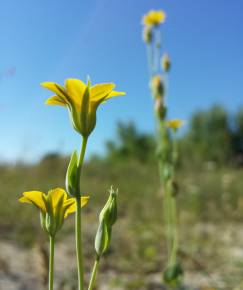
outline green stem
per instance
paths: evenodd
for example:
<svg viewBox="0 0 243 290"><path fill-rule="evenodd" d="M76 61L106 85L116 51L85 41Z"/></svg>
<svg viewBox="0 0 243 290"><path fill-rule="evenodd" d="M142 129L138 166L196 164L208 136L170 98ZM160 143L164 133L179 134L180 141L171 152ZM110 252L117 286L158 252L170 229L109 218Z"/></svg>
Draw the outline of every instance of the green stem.
<svg viewBox="0 0 243 290"><path fill-rule="evenodd" d="M178 235L177 230L178 232L177 225L177 218L176 201L174 197L172 197L171 204L172 209L173 227L173 244L171 253L170 262L171 265L175 264L177 259L178 241Z"/></svg>
<svg viewBox="0 0 243 290"><path fill-rule="evenodd" d="M54 250L55 238L51 236L50 237L50 245L49 262L49 290L53 290L54 272Z"/></svg>
<svg viewBox="0 0 243 290"><path fill-rule="evenodd" d="M166 230L166 236L167 252L167 254L168 256L171 251L171 247L170 236L170 228L169 215L170 217L169 206L168 194L165 190L165 186L163 191L164 197L163 203L164 207L164 219Z"/></svg>
<svg viewBox="0 0 243 290"><path fill-rule="evenodd" d="M151 44L147 44L147 52L148 64L149 76L151 80L152 78L154 73L153 64L153 49Z"/></svg>
<svg viewBox="0 0 243 290"><path fill-rule="evenodd" d="M81 173L81 172L83 164L85 153L88 139L87 137L83 137L82 142L82 143L79 159L78 164L79 170L80 175Z"/></svg>
<svg viewBox="0 0 243 290"><path fill-rule="evenodd" d="M84 279L83 258L82 247L81 226L81 196L80 192L79 192L76 198L76 218L75 223L76 243L77 264L78 272L78 280L79 290L84 290ZM87 141L87 137L83 137L81 150L80 153L78 165L78 169L80 176L82 170L85 152L86 150Z"/></svg>
<svg viewBox="0 0 243 290"><path fill-rule="evenodd" d="M93 268L90 281L89 285L88 290L92 290L95 283L97 272L99 264L99 258L96 258Z"/></svg>
<svg viewBox="0 0 243 290"><path fill-rule="evenodd" d="M159 28L157 28L159 27L155 28L155 38L156 36L155 43L155 51L154 56L155 54L154 61L154 71L155 73L159 72L160 59L161 45L161 36Z"/></svg>

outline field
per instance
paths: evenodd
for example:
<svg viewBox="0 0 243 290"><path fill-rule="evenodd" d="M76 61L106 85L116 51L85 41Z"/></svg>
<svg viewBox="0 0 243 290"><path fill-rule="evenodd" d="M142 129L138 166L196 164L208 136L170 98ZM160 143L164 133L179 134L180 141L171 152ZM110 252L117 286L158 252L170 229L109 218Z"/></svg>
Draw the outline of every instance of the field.
<svg viewBox="0 0 243 290"><path fill-rule="evenodd" d="M98 213L107 197L107 189L112 185L119 188L118 206L119 210L118 222L114 227L111 248L101 263L101 270L98 276L99 289L163 289L161 272L165 261L165 242L164 238L162 196L159 187L157 168L153 162L143 163L135 160L112 162L95 157L86 162L81 181L83 192L90 195L90 201L83 212L84 248L87 272L92 265L94 254L94 234L98 225ZM178 195L180 234L179 257L183 264L185 275L184 281L185 289L242 289L243 261L242 247L243 241L242 225L243 215L243 170L230 167L219 167L212 163L203 163L199 168L179 168L178 177L181 187ZM46 270L48 241L39 226L38 215L35 209L27 206L23 209L22 205L18 203L18 199L23 191L33 188L45 191L54 186L63 186L68 159L55 154L50 154L34 165L19 164L13 165L2 164L0 170L0 231L1 235L0 270L0 278L4 289L26 290L45 287L47 276ZM58 237L57 248L57 290L75 290L75 256L73 230L73 216L66 224Z"/></svg>

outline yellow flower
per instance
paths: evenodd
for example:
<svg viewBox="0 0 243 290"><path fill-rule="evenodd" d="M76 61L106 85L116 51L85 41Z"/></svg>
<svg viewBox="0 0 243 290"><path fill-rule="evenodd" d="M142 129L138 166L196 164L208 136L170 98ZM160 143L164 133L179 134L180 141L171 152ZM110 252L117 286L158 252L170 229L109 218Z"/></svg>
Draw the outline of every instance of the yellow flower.
<svg viewBox="0 0 243 290"><path fill-rule="evenodd" d="M170 128L175 132L185 123L183 120L179 119L173 119L171 120L170 120L166 122L166 126Z"/></svg>
<svg viewBox="0 0 243 290"><path fill-rule="evenodd" d="M143 24L147 26L158 26L160 24L165 22L166 16L165 12L161 10L155 11L157 10L152 10L147 13L147 14L143 16Z"/></svg>
<svg viewBox="0 0 243 290"><path fill-rule="evenodd" d="M55 96L50 97L46 102L47 105L58 105L67 107L70 113L71 118L74 129L78 132L84 137L88 137L93 130L96 124L96 112L99 105L103 102L113 97L126 94L123 92L119 92L113 91L115 84L111 83L98 84L91 87L90 85L90 81L86 84L80 80L76 79L67 79L65 82L65 87L60 85L53 82L45 82L41 84L43 87L48 89L55 93Z"/></svg>
<svg viewBox="0 0 243 290"><path fill-rule="evenodd" d="M22 197L18 201L22 203L27 203L35 205L41 212L41 220L42 226L50 235L54 235L61 227L65 218L70 214L76 211L76 202L74 198L68 198L67 194L64 189L60 188L56 188L51 190L46 194L40 191L32 191L24 192ZM88 196L83 196L85 197L81 197L81 205L82 207L87 203L89 198Z"/></svg>

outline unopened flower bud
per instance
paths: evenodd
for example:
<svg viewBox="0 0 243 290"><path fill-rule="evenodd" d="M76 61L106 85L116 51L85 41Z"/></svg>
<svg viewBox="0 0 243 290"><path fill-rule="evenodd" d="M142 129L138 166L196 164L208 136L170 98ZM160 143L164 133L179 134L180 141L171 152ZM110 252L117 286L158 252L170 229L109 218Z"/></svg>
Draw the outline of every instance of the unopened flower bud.
<svg viewBox="0 0 243 290"><path fill-rule="evenodd" d="M166 112L166 107L164 106L162 98L156 98L155 101L154 107L156 115L157 116L159 120L163 120L165 118Z"/></svg>
<svg viewBox="0 0 243 290"><path fill-rule="evenodd" d="M167 267L164 272L163 275L164 282L168 285L178 285L179 282L181 277L183 276L183 271L182 267L179 262L176 262L176 263Z"/></svg>
<svg viewBox="0 0 243 290"><path fill-rule="evenodd" d="M164 84L162 79L160 75L155 75L157 76L154 76L151 83L151 87L153 95L156 98L160 98L164 96Z"/></svg>
<svg viewBox="0 0 243 290"><path fill-rule="evenodd" d="M153 36L153 35L151 27L147 26L145 26L143 30L143 39L146 44L150 44L152 42Z"/></svg>
<svg viewBox="0 0 243 290"><path fill-rule="evenodd" d="M170 68L171 68L171 64L170 59L168 54L164 54L161 60L161 64L163 69L165 72L169 72Z"/></svg>
<svg viewBox="0 0 243 290"><path fill-rule="evenodd" d="M117 219L117 192L116 192L111 188L109 197L106 203L99 216L99 225L95 240L95 247L96 253L99 258L106 252L110 244L112 230L112 226L113 226Z"/></svg>
<svg viewBox="0 0 243 290"><path fill-rule="evenodd" d="M169 189L171 193L172 196L175 197L177 196L179 192L179 188L178 184L175 180L171 180L170 184L169 185Z"/></svg>

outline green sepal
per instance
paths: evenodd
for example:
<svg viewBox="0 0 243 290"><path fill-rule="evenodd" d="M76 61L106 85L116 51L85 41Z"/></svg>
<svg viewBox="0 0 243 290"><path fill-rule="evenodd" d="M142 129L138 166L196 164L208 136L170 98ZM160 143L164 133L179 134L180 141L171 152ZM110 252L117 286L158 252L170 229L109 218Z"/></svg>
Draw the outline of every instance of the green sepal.
<svg viewBox="0 0 243 290"><path fill-rule="evenodd" d="M88 137L92 130L89 129L89 108L90 90L90 82L88 82L88 84L86 88L81 101L81 105L80 120L80 132L83 137Z"/></svg>
<svg viewBox="0 0 243 290"><path fill-rule="evenodd" d="M64 215L65 213L63 209L63 203L64 195L62 195L62 196L59 200L56 207L56 210L54 218L55 220L55 233L62 227L64 220Z"/></svg>
<svg viewBox="0 0 243 290"><path fill-rule="evenodd" d="M79 182L78 163L78 154L76 150L75 150L72 155L70 160L66 175L66 179L65 181L66 185L66 189L69 195L76 197L80 194Z"/></svg>
<svg viewBox="0 0 243 290"><path fill-rule="evenodd" d="M117 219L117 195L116 193L112 193L111 196L112 196L111 198L111 202L110 204L108 221L112 227L114 225Z"/></svg>
<svg viewBox="0 0 243 290"><path fill-rule="evenodd" d="M46 222L45 224L46 218L46 213L42 211L40 211L40 221L42 229L47 233L48 233L47 229L46 228Z"/></svg>
<svg viewBox="0 0 243 290"><path fill-rule="evenodd" d="M56 224L53 211L52 200L49 196L43 196L43 200L45 204L47 211L47 213L45 215L45 228L47 232L50 236L54 236L56 232Z"/></svg>

